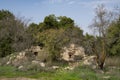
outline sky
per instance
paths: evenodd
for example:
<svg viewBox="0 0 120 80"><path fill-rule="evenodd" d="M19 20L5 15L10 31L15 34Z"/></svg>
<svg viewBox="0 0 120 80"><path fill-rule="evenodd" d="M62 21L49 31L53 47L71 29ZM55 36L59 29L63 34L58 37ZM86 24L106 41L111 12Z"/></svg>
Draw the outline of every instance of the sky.
<svg viewBox="0 0 120 80"><path fill-rule="evenodd" d="M38 24L44 20L45 16L47 16L51 14L55 14L55 16L66 16L72 18L75 22L75 24L79 26L83 31L84 29L84 33L88 32L89 33L93 32L88 27L92 22L93 19L95 15L94 13L95 7L99 4L103 4L107 7L106 8L111 10L112 9L120 4L120 0L0 0L0 10L3 9L11 11L14 15L20 17L24 17L26 19L30 20L30 22L33 22Z"/></svg>

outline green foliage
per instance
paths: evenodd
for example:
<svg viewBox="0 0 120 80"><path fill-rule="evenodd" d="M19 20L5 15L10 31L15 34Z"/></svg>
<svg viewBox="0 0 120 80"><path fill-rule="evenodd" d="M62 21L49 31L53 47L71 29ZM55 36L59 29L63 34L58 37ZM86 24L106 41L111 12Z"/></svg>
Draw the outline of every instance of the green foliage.
<svg viewBox="0 0 120 80"><path fill-rule="evenodd" d="M78 27L74 25L74 21L72 19L65 16L56 17L55 15L50 15L46 16L43 22L42 22L38 25L34 23L30 24L28 28L28 32L32 33L33 37L36 41L35 43L38 45L40 44L41 47L41 44L44 45L44 46L46 50L49 54L47 55L51 55L51 57L52 61L54 59L59 59L60 53L60 52L62 48L63 47L70 44L71 43L80 44L82 43L83 35L83 31Z"/></svg>
<svg viewBox="0 0 120 80"><path fill-rule="evenodd" d="M90 68L83 66L76 67L74 70L65 70L62 68L61 68L57 70L51 71L53 72L47 71L38 71L34 70L26 71L20 71L15 68L16 67L6 66L0 66L0 80L3 77L14 78L14 77L18 78L16 77L21 77L34 78L40 80L119 80L120 78L119 73L120 75L120 71L117 69L110 69L108 68L109 71L113 71L109 73L106 72L103 74L99 72L95 72L95 71L90 69ZM107 77L109 78L104 78ZM109 77L110 75L110 79Z"/></svg>
<svg viewBox="0 0 120 80"><path fill-rule="evenodd" d="M55 15L48 15L50 16L46 16L44 20L44 25L46 29L53 28L58 28L58 23L57 19Z"/></svg>
<svg viewBox="0 0 120 80"><path fill-rule="evenodd" d="M6 10L0 10L0 20L4 19L8 19L15 18L15 17L10 11Z"/></svg>
<svg viewBox="0 0 120 80"><path fill-rule="evenodd" d="M31 35L27 33L25 28L26 26L26 25L22 20L14 18L10 18L12 17L10 16L15 17L11 15L13 15L13 14L6 10L7 11L3 10L0 10L0 14L4 16L0 17L2 18L0 21L0 57L4 57L10 54L15 51L20 51L24 49L29 47L32 43Z"/></svg>
<svg viewBox="0 0 120 80"><path fill-rule="evenodd" d="M75 26L71 27L73 28L69 27L71 28L67 27L69 28L65 29L64 36L68 38L69 39L69 43L74 43L75 44L82 45L83 37L83 32L79 27Z"/></svg>
<svg viewBox="0 0 120 80"><path fill-rule="evenodd" d="M95 37L93 35L89 35L87 32L86 35L84 37L83 46L85 50L85 53L89 55L92 54L94 54L93 48L94 48L95 41Z"/></svg>
<svg viewBox="0 0 120 80"><path fill-rule="evenodd" d="M44 27L45 29L54 28L54 29L63 28L73 27L74 25L74 20L71 19L71 18L64 16L56 17L53 13L52 15L46 16L43 22Z"/></svg>
<svg viewBox="0 0 120 80"><path fill-rule="evenodd" d="M109 49L109 54L112 55L120 55L119 52L120 54L120 17L118 20L113 22L108 29L107 34L108 43Z"/></svg>
<svg viewBox="0 0 120 80"><path fill-rule="evenodd" d="M47 51L48 49L48 51L51 55L52 59L53 58L57 57L61 47L62 46L66 43L68 39L64 38L64 40L62 36L64 31L62 28L61 30L49 29L50 30L43 31L43 32L38 34L38 39L39 41L37 42L41 42L45 45L46 49Z"/></svg>
<svg viewBox="0 0 120 80"><path fill-rule="evenodd" d="M1 39L0 42L0 57L5 57L7 55L11 54L13 52L10 42L11 44L11 40L8 38L6 39Z"/></svg>
<svg viewBox="0 0 120 80"><path fill-rule="evenodd" d="M70 43L81 44L83 36L82 30L81 30L77 27L72 27L74 28L62 29L56 29L58 30L54 29L49 29L42 32L39 32L36 37L37 37L37 41L38 39L37 43L43 43L44 44L47 51L51 54L51 58L54 59L59 59L60 53L60 52L62 48L63 47L70 44Z"/></svg>
<svg viewBox="0 0 120 80"><path fill-rule="evenodd" d="M74 25L74 20L72 20L72 19L65 16L61 16L59 17L58 18L59 22L59 26L64 28L73 27Z"/></svg>

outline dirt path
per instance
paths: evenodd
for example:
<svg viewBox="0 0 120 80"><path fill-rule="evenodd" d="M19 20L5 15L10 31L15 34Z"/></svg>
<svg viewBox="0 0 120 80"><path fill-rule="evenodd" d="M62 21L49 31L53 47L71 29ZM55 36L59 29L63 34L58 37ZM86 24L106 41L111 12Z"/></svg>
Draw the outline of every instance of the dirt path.
<svg viewBox="0 0 120 80"><path fill-rule="evenodd" d="M23 78L0 78L0 80L37 80L37 79L25 78L21 77Z"/></svg>

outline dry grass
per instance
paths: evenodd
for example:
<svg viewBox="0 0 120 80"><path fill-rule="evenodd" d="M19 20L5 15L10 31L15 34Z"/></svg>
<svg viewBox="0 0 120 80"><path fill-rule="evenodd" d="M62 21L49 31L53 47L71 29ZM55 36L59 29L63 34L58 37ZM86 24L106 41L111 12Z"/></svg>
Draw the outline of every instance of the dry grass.
<svg viewBox="0 0 120 80"><path fill-rule="evenodd" d="M111 66L120 67L120 56L115 56L113 57L107 57L105 63L106 66Z"/></svg>

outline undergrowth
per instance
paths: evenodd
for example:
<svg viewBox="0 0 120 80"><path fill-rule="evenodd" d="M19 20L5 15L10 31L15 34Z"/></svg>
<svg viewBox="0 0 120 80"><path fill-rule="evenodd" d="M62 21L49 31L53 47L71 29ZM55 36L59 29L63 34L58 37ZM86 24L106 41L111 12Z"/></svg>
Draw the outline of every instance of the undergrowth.
<svg viewBox="0 0 120 80"><path fill-rule="evenodd" d="M3 77L12 78L21 77L34 78L40 80L120 80L120 75L119 77L120 71L120 69L106 69L106 70L104 73L100 73L99 70L95 70L88 68L90 67L82 66L77 67L73 70L66 70L62 68L58 69L59 70L49 71L36 71L32 70L28 71L21 71L14 67L10 66L0 66L0 78Z"/></svg>

